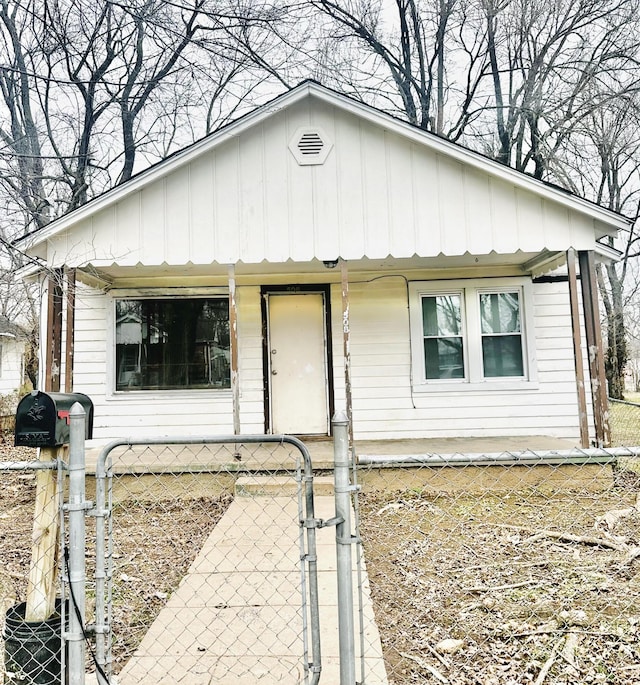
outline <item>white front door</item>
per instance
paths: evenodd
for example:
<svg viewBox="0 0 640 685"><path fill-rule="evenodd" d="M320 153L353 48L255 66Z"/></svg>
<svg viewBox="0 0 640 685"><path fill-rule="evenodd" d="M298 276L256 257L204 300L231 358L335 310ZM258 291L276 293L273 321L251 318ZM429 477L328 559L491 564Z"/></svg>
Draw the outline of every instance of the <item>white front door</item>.
<svg viewBox="0 0 640 685"><path fill-rule="evenodd" d="M294 434L299 435L328 434L327 358L325 336L325 316L324 297L322 293L270 294L268 298L269 335L269 355L271 429L274 434Z"/></svg>

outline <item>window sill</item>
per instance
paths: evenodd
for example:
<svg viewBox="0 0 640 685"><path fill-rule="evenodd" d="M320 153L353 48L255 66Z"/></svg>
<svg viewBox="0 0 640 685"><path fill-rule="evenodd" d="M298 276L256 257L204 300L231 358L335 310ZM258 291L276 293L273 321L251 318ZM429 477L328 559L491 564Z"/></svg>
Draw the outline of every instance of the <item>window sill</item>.
<svg viewBox="0 0 640 685"><path fill-rule="evenodd" d="M107 401L111 400L116 401L122 401L128 398L133 399L155 400L162 401L175 401L176 395L182 400L195 399L201 399L204 397L224 397L231 396L231 388L202 388L200 389L178 389L156 390L139 390L113 391L106 397Z"/></svg>
<svg viewBox="0 0 640 685"><path fill-rule="evenodd" d="M415 394L444 393L462 393L474 392L478 393L514 391L534 391L539 389L539 382L520 379L515 380L487 380L479 382L473 382L455 381L443 383L438 382L428 383L413 384L412 389Z"/></svg>

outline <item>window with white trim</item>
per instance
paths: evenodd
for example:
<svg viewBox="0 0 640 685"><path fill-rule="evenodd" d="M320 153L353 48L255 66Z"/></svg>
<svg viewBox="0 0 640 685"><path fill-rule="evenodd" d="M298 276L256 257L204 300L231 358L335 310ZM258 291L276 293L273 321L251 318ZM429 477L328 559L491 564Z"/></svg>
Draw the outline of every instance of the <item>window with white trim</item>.
<svg viewBox="0 0 640 685"><path fill-rule="evenodd" d="M440 389L474 389L484 387L521 387L536 380L536 374L534 354L531 291L531 281L523 278L461 281L414 282L410 284L410 312L411 316L413 377L414 389L426 391Z"/></svg>
<svg viewBox="0 0 640 685"><path fill-rule="evenodd" d="M115 386L116 391L230 388L230 346L228 297L154 297L115 299Z"/></svg>
<svg viewBox="0 0 640 685"><path fill-rule="evenodd" d="M484 378L507 377L524 377L522 329L521 325L520 294L519 290L499 292L479 292L479 301L481 328L483 368L483 374Z"/></svg>

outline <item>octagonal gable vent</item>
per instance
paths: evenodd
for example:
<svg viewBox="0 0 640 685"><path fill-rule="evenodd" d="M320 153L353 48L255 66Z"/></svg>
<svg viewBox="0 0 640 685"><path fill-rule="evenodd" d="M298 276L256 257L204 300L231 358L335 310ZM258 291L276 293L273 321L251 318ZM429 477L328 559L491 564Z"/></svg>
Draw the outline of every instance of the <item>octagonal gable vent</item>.
<svg viewBox="0 0 640 685"><path fill-rule="evenodd" d="M318 127L310 127L306 128L301 128L297 130L289 145L290 150L299 165L320 165L325 162L332 148L332 144L327 137L324 131Z"/></svg>

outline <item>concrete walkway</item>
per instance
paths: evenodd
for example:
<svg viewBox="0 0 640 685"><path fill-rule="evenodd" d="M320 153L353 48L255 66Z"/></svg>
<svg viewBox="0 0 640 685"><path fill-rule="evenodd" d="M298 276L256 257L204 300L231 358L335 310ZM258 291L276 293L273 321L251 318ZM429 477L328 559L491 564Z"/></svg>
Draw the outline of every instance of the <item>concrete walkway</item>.
<svg viewBox="0 0 640 685"><path fill-rule="evenodd" d="M119 685L175 685L247 685L281 683L292 685L304 682L304 647L302 637L301 583L297 501L295 496L245 496L236 497L209 537L180 584L119 676ZM339 681L339 665L335 528L324 528L317 531L319 606L321 629L321 683L337 685ZM374 619L365 572L364 579L365 668L367 685L387 685L378 631ZM334 517L334 497L315 496L315 516L325 520ZM359 658L356 667L356 681L362 681L361 662ZM356 635L356 652L360 656L359 639ZM354 571L354 589L358 582Z"/></svg>

